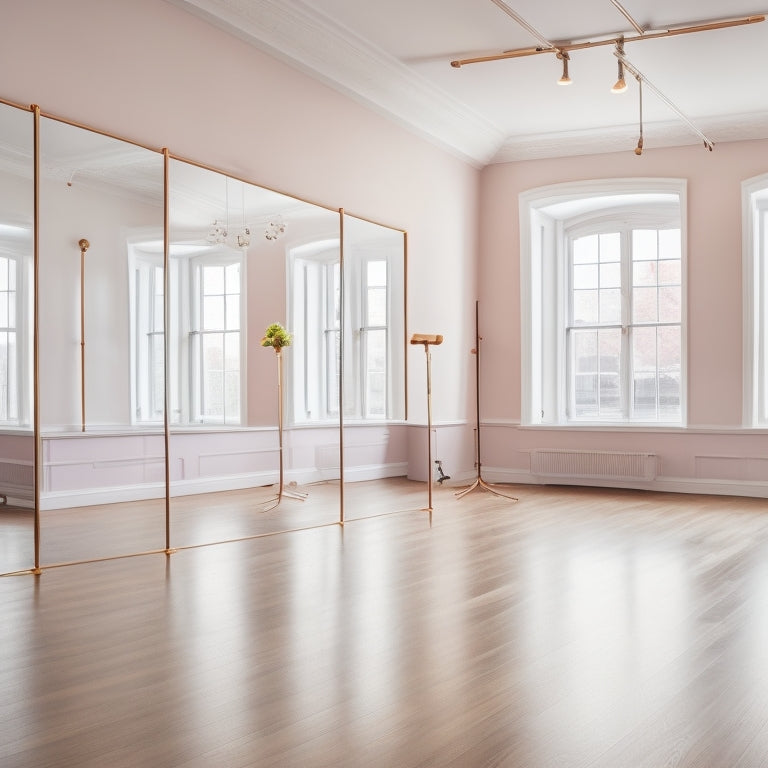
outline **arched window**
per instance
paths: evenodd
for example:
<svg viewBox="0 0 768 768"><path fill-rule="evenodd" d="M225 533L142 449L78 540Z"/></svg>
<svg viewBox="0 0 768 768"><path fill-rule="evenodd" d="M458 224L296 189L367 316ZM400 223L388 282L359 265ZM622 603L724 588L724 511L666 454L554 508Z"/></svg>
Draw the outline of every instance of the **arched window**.
<svg viewBox="0 0 768 768"><path fill-rule="evenodd" d="M520 199L523 361L523 422L527 424L683 424L685 420L685 284L684 182L675 180L631 179L566 184L527 192Z"/></svg>

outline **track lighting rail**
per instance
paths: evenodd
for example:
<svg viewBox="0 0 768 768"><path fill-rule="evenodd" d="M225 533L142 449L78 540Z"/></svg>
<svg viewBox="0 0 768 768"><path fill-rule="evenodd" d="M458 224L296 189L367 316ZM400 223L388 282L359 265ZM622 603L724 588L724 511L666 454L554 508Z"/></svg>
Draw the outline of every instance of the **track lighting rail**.
<svg viewBox="0 0 768 768"><path fill-rule="evenodd" d="M721 29L748 25L762 22L766 20L766 15L752 15L735 19L728 19L679 27L653 32L646 32L638 35L613 37L601 40L591 40L583 42L553 43L549 46L541 46L533 48L522 48L484 56L454 60L450 62L452 67L459 68L465 65L470 64L517 58L548 53L557 54L609 45L616 45L621 41L628 43Z"/></svg>

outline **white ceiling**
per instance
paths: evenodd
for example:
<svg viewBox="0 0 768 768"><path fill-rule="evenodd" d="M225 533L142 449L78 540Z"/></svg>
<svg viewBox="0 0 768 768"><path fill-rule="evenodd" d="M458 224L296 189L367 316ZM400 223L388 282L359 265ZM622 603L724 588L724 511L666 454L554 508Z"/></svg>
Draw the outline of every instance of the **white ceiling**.
<svg viewBox="0 0 768 768"><path fill-rule="evenodd" d="M629 90L621 96L609 93L618 69L612 45L571 52L571 87L558 87L562 64L551 53L452 68L453 60L538 45L537 40L491 0L190 0L169 0L325 82L479 166L493 162L634 149L638 137L639 105L637 81L628 76ZM768 48L767 21L745 26L626 44L626 57L713 142L768 137L768 89L764 84L765 53ZM550 42L564 43L638 34L610 0L505 0L508 6ZM622 5L644 30L659 30L717 20L766 14L756 0L623 0ZM643 100L645 148L700 143L701 139L645 86Z"/></svg>

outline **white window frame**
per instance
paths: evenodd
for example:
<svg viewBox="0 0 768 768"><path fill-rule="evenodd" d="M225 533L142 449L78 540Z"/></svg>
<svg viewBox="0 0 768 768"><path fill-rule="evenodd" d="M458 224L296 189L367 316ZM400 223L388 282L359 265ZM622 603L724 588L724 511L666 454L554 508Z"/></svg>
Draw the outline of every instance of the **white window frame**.
<svg viewBox="0 0 768 768"><path fill-rule="evenodd" d="M398 383L403 380L403 361L397 353L396 339L404 338L403 321L393 305L402 300L403 274L395 256L374 247L354 260L346 261L343 268L344 298L344 416L345 422L384 423L399 420L404 409ZM330 380L335 373L328 358L326 346L317 329L330 330L328 324L319 322L332 299L327 273L340 259L339 242L335 240L299 245L288 249L288 301L290 330L294 331L295 352L287 359L292 391L287 411L290 424L319 424L336 422L339 417L338 408L334 409L328 398L336 394L336 385ZM381 330L382 326L368 328L364 323L367 298L367 265L371 262L385 262L387 271L387 314L385 331L387 336L385 414L370 415L366 401L366 339L371 330ZM314 378L310 371L321 371Z"/></svg>
<svg viewBox="0 0 768 768"><path fill-rule="evenodd" d="M237 426L245 424L247 419L247 357L246 318L247 296L246 259L243 252L223 247L202 246L191 249L187 246L181 246L177 254L172 243L169 266L170 310L167 315L167 331L170 342L166 376L171 383L169 390L170 424L177 426ZM195 276L199 269L207 265L225 265L235 263L240 265L239 339L240 355L240 369L239 373L240 399L239 415L236 420L204 418L197 411L195 404L200 402L202 372L197 369L195 348L196 320L200 315L199 283ZM143 310L141 293L142 285L136 283L136 271L148 266L157 266L163 261L157 241L129 244L128 252L131 323L131 405L132 423L137 426L157 424L163 420L162 414L156 419L145 418L148 381L142 379L144 366L141 358L144 353L139 337L147 332L147 325Z"/></svg>
<svg viewBox="0 0 768 768"><path fill-rule="evenodd" d="M162 367L164 360L156 361L154 357L150 337L159 334L164 338L164 326L159 329L155 327L156 316L151 305L155 288L156 270L164 265L162 254L146 252L129 246L129 297L131 337L130 344L131 368L131 405L132 423L149 425L162 423L164 402L154 403L154 395L152 391L152 382L155 374L154 367L159 363Z"/></svg>
<svg viewBox="0 0 768 768"><path fill-rule="evenodd" d="M12 377L15 381L17 413L15 417L0 420L0 428L25 428L31 426L32 417L33 383L31 374L33 313L32 290L32 255L19 254L19 241L15 238L7 243L0 236L0 255L15 263L16 282L15 289L15 325L12 329L16 336L16 352L14 360L8 360L7 364L15 370ZM9 227L14 231L27 231L20 227Z"/></svg>
<svg viewBox="0 0 768 768"><path fill-rule="evenodd" d="M743 425L747 427L768 427L768 330L765 325L768 321L768 173L743 181L742 186L742 237L743 321Z"/></svg>
<svg viewBox="0 0 768 768"><path fill-rule="evenodd" d="M519 196L520 234L521 318L521 423L525 425L550 425L568 427L618 425L631 428L653 425L685 427L687 411L687 334L686 287L687 283L686 180L657 178L639 179L628 178L573 182L532 189ZM672 423L655 421L621 419L592 422L569 420L566 405L566 361L564 334L568 284L566 275L568 231L587 221L593 223L623 220L656 228L667 215L668 207L673 201L679 208L682 280L681 316L681 419ZM542 311L547 306L553 311Z"/></svg>
<svg viewBox="0 0 768 768"><path fill-rule="evenodd" d="M191 424L220 425L240 425L245 423L246 412L246 323L245 306L246 277L245 270L246 260L242 252L229 249L216 249L216 250L191 257L188 261L189 285L189 324L187 329L188 343L189 383L189 405L186 421ZM226 267L236 264L240 266L239 295L239 326L236 330L218 329L216 333L230 334L237 333L239 345L239 411L236 418L227 417L226 410L222 419L205 416L202 412L203 388L203 373L199 345L205 332L201 330L202 302L202 288L200 278L203 268L209 266Z"/></svg>

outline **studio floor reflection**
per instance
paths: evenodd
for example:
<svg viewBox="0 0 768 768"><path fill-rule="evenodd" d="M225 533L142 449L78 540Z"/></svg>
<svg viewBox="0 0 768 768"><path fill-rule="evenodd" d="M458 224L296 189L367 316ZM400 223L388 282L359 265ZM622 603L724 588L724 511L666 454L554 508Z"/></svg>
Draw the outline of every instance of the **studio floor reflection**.
<svg viewBox="0 0 768 768"><path fill-rule="evenodd" d="M348 523L180 551L45 570L42 576L0 578L0 630L5 658L0 681L0 761L5 768L49 765L288 767L428 768L579 766L583 768L764 767L768 746L768 514L765 500L657 494L593 489L517 487L517 504L482 492L457 500L450 488L437 488L432 516L420 509L424 484L398 480L354 485L346 502L349 513L386 512Z"/></svg>
<svg viewBox="0 0 768 768"><path fill-rule="evenodd" d="M340 520L340 486L337 480L286 488L300 491L307 496L303 502L285 495L278 505L276 499L277 485L233 491L174 497L170 504L170 548L194 547L294 530L335 524ZM165 549L165 500L150 500L41 511L41 562L43 566L110 558ZM409 482L402 477L387 480L345 484L345 521L424 508L427 503L426 484ZM34 563L34 540L33 513L28 510L1 510L0 572L7 573L31 568Z"/></svg>

